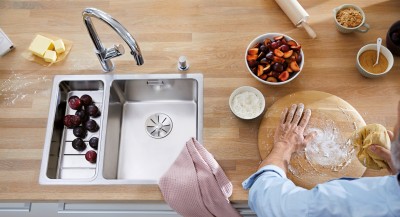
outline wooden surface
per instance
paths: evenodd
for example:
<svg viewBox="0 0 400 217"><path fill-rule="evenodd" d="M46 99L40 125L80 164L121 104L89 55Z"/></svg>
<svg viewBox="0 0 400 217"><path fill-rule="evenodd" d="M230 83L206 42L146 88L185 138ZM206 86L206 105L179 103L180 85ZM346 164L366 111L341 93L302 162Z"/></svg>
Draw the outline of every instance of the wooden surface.
<svg viewBox="0 0 400 217"><path fill-rule="evenodd" d="M259 89L265 96L267 109L278 99L288 94L303 90L318 90L333 94L350 103L362 116L367 123L379 123L389 128L395 125L396 108L400 93L400 57L395 57L392 71L384 77L377 79L367 79L361 76L354 65L357 52L363 45L375 42L377 37L382 37L385 45L385 35L390 25L399 19L400 0L352 1L366 12L366 21L371 27L368 33L341 34L336 29L332 15L332 8L349 2L342 0L335 1L305 0L299 1L310 15L309 22L318 35L316 39L310 39L302 28L296 28L273 0L178 0L174 1L154 0L78 0L74 1L16 0L0 0L0 26L15 44L16 49L0 59L0 200L163 200L157 186L39 186L38 181L39 169L44 141L52 80L55 74L103 74L100 65L93 51L94 47L83 23L81 13L85 7L96 7L109 13L127 28L139 43L145 62L143 66L138 67L131 56L127 54L115 59L116 69L113 73L177 73L176 66L179 55L186 55L191 67L188 72L202 72L204 76L204 145L215 157L233 183L234 189L231 201L247 200L248 192L242 189L241 182L257 169L260 159L257 144L258 128L262 118L250 121L239 120L229 111L228 100L231 92L239 86L248 85ZM267 86L257 81L247 72L244 60L245 50L249 42L259 35L267 32L281 32L292 37L302 45L305 56L305 65L300 75L291 83L281 86ZM49 67L44 67L23 58L22 54L27 48L37 32L46 32L73 41L73 47L65 60ZM96 28L107 47L115 43L126 44L104 23L95 22ZM367 173L373 175L387 174L385 171Z"/></svg>
<svg viewBox="0 0 400 217"><path fill-rule="evenodd" d="M349 139L355 130L366 125L361 116L350 104L338 97L331 94L319 91L299 91L283 97L278 100L268 109L263 118L260 125L258 135L258 147L262 160L269 154L273 147L274 135L276 128L280 122L281 114L284 108L289 108L293 104L304 103L306 107L312 110L312 114L308 126L305 130L306 134L313 131L317 133L314 142L309 143L305 150L294 154L290 162L288 176L296 185L310 189L318 184L334 179L344 177L361 177L366 169L357 158L355 149Z"/></svg>

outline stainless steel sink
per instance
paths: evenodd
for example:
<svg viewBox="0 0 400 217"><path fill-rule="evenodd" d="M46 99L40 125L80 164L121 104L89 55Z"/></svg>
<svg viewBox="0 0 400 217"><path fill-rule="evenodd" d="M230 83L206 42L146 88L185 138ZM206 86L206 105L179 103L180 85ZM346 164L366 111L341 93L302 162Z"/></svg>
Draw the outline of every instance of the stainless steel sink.
<svg viewBox="0 0 400 217"><path fill-rule="evenodd" d="M40 174L40 184L156 184L165 171L169 168L184 146L186 141L193 137L200 141L202 140L203 117L203 76L199 74L157 74L135 75L109 75L77 75L55 76L54 81L46 137ZM83 141L87 142L93 135L99 137L98 158L94 165L86 161L84 155L86 151L91 150L90 145L85 151L79 152L72 148L71 142L74 138L72 130L64 127L62 121L65 114L72 114L76 112L67 107L67 101L70 95L81 95L86 93L91 95L101 112L101 116L94 119L101 126L98 132L89 134Z"/></svg>

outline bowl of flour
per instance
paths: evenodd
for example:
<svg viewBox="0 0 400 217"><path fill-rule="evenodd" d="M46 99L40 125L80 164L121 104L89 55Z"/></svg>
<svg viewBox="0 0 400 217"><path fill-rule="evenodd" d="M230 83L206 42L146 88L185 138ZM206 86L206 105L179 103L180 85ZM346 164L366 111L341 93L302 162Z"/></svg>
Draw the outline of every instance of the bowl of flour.
<svg viewBox="0 0 400 217"><path fill-rule="evenodd" d="M229 105L232 112L238 117L242 119L248 120L256 118L262 114L265 108L265 100L263 95L260 91L255 88L248 86L243 86L234 90L231 95L229 99Z"/></svg>

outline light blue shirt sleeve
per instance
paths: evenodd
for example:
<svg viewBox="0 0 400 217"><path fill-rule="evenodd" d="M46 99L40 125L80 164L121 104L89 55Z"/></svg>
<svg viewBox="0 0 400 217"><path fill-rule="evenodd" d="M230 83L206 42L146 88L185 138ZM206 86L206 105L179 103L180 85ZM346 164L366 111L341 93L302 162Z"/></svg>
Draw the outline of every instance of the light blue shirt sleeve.
<svg viewBox="0 0 400 217"><path fill-rule="evenodd" d="M250 189L248 201L250 207L259 217L268 216L305 216L309 217L318 216L330 217L337 216L343 217L348 216L369 216L374 217L387 216L400 217L400 189L399 182L395 176L373 177L366 177L358 179L340 179L334 180L321 184L310 190L305 189L297 186L290 180L286 176L282 169L273 165L268 165L261 168L242 183L243 189Z"/></svg>
<svg viewBox="0 0 400 217"><path fill-rule="evenodd" d="M306 189L295 186L293 182L288 179L282 169L273 165L268 165L261 168L242 183L244 189L250 189L248 202L250 207L259 217L268 216L308 216L308 206L311 195Z"/></svg>

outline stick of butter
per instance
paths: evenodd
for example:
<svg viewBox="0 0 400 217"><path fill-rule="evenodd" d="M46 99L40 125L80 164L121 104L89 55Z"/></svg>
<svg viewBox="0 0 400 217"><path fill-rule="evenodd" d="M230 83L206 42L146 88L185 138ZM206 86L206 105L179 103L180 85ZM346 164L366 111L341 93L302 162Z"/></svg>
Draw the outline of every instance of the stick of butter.
<svg viewBox="0 0 400 217"><path fill-rule="evenodd" d="M29 48L30 51L34 54L38 56L43 58L46 51L49 50L53 50L54 48L53 40L50 39L41 35L37 35L30 45Z"/></svg>
<svg viewBox="0 0 400 217"><path fill-rule="evenodd" d="M63 39L57 39L59 40L55 40L54 43L55 50L57 53L58 54L65 52L65 46L63 41L61 40Z"/></svg>
<svg viewBox="0 0 400 217"><path fill-rule="evenodd" d="M50 50L46 50L44 56L45 57L43 57L46 62L55 62L57 58L57 55L55 51Z"/></svg>

